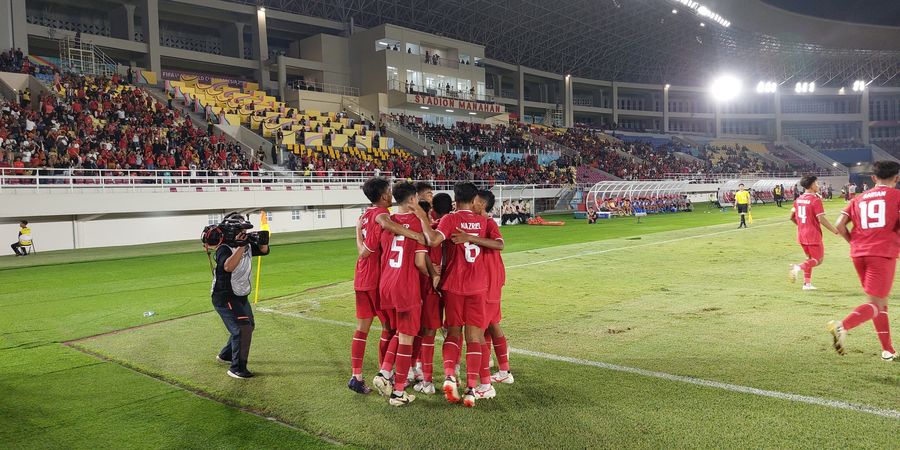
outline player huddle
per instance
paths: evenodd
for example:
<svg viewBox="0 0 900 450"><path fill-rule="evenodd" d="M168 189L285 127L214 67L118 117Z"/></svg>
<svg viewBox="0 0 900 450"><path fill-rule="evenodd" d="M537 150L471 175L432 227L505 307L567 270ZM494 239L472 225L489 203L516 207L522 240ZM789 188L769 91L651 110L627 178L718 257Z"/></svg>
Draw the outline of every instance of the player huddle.
<svg viewBox="0 0 900 450"><path fill-rule="evenodd" d="M800 273L804 274L803 290L815 290L811 283L812 269L823 261L824 253L821 226L843 237L850 245L853 263L868 301L859 306L841 321L829 321L827 328L832 337L835 350L843 356L846 352L846 339L848 331L871 319L882 348L882 360L891 361L898 357L892 345L889 326L887 301L893 284L897 259L900 253L900 190L894 188L900 180L900 163L889 161L874 162L874 187L854 197L843 210L834 227L826 220L816 176L806 176L800 181L805 193L796 199L790 219L798 225L798 240L808 258L804 263L792 266L790 277L793 282ZM846 226L852 222L852 231Z"/></svg>
<svg viewBox="0 0 900 450"><path fill-rule="evenodd" d="M433 195L430 184L401 182L392 185L385 179L376 177L368 180L362 188L371 205L358 221L356 238L359 255L355 277L357 327L351 345L351 378L347 387L356 392L367 395L371 390L362 378L362 367L368 333L374 317L378 317L382 327L379 349L379 371L372 380L373 387L394 406L403 406L415 400L415 396L406 392L408 386L424 394L434 394L433 366L436 331L446 330L441 354L445 378L443 392L449 402L472 407L477 399L493 398L497 394L491 382L511 384L514 379L509 371L506 340L499 325L501 291L505 281L505 270L500 253L505 246L497 223L487 215L494 205L494 195L468 182L454 187L455 205L448 194ZM463 338L465 342L466 389L460 397L457 373L462 354ZM497 355L499 372L490 375L491 347ZM387 208L396 204L396 210L392 215Z"/></svg>

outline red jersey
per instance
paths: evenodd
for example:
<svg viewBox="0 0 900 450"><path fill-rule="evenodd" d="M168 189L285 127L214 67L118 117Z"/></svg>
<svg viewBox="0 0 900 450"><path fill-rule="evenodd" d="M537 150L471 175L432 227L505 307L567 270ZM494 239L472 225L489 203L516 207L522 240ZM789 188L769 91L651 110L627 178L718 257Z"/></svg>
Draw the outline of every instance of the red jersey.
<svg viewBox="0 0 900 450"><path fill-rule="evenodd" d="M485 267L489 274L489 285L487 302L492 303L500 303L502 288L505 284L505 268L500 251L489 249L484 249Z"/></svg>
<svg viewBox="0 0 900 450"><path fill-rule="evenodd" d="M381 310L395 309L399 311L407 311L422 303L422 298L420 286L420 277L421 273L415 265L415 257L417 253L427 253L427 248L416 241L384 230L381 236L381 275L379 283L379 290L381 301ZM412 212L392 215L392 220L398 224L413 231L422 233L421 221Z"/></svg>
<svg viewBox="0 0 900 450"><path fill-rule="evenodd" d="M376 218L383 214L390 214L387 209L379 207L370 207L363 214L360 219L365 248L372 253L368 257L357 259L356 270L354 280L354 289L357 291L368 291L377 289L379 287L380 265L380 240L382 232L382 227L377 223Z"/></svg>
<svg viewBox="0 0 900 450"><path fill-rule="evenodd" d="M489 279L488 269L482 256L483 250L480 246L471 243L453 244L450 238L457 228L477 237L502 240L498 227L493 220L473 213L467 210L461 210L443 217L438 225L437 231L450 243L446 251L446 266L442 270L442 289L448 292L460 295L473 295L487 292Z"/></svg>
<svg viewBox="0 0 900 450"><path fill-rule="evenodd" d="M900 228L900 190L880 185L854 197L842 213L849 216L853 224L850 243L851 247L851 257L875 256L891 258L897 258L900 251L900 236L898 232Z"/></svg>
<svg viewBox="0 0 900 450"><path fill-rule="evenodd" d="M809 193L805 193L794 201L794 208L797 227L798 242L803 245L822 245L822 235L819 216L825 214L824 207L820 198L817 194Z"/></svg>
<svg viewBox="0 0 900 450"><path fill-rule="evenodd" d="M436 268L441 268L442 266L443 250L445 243L443 243L439 246L428 248L428 255L432 265ZM422 286L422 292L423 296L433 292L434 290L432 279L429 275L422 274L421 278ZM433 229L437 229L439 219L432 219L431 225Z"/></svg>

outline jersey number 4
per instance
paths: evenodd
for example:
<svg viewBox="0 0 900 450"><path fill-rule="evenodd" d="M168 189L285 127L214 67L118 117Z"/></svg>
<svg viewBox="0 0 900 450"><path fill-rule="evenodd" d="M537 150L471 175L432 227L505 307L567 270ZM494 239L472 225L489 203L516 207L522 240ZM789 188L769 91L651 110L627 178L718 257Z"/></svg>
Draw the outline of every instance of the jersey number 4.
<svg viewBox="0 0 900 450"><path fill-rule="evenodd" d="M797 217L801 219L801 223L805 224L807 220L807 207L805 206L798 206L797 209Z"/></svg>
<svg viewBox="0 0 900 450"><path fill-rule="evenodd" d="M860 225L863 229L880 228L884 227L886 224L886 219L885 215L886 209L886 205L884 199L877 199L866 202L867 201L859 202Z"/></svg>
<svg viewBox="0 0 900 450"><path fill-rule="evenodd" d="M403 249L402 244L405 240L404 236L397 235L393 239L391 246L391 251L394 255L389 259L389 263L390 267L395 268L401 268L403 261Z"/></svg>

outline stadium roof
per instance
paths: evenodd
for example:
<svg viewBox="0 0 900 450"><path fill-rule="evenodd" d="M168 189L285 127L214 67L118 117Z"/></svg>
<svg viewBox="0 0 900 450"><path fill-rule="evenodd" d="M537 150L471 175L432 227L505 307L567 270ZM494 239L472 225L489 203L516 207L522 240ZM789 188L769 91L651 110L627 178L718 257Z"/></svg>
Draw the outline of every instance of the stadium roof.
<svg viewBox="0 0 900 450"><path fill-rule="evenodd" d="M679 0L563 0L552 2L541 0L439 0L231 0L317 17L327 18L368 28L389 23L483 45L488 58L557 73L596 79L664 84L703 85L722 70L737 73L749 80L765 79L792 86L796 81L815 81L818 86L846 86L859 79L875 85L900 85L900 51L837 48L785 39L751 30L736 17L726 17L732 23L727 27L698 15Z"/></svg>

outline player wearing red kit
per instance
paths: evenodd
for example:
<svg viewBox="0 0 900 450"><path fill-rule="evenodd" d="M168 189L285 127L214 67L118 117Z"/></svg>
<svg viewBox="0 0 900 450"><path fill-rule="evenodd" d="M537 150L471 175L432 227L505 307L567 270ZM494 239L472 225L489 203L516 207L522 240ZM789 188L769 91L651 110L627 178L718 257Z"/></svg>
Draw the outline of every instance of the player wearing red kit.
<svg viewBox="0 0 900 450"><path fill-rule="evenodd" d="M422 276L421 280L423 296L422 325L420 355L422 380L414 386L415 391L427 394L434 394L433 373L434 350L436 330L442 327L443 319L443 301L437 289L442 269L442 246L429 247L429 266L430 276ZM452 198L447 194L441 193L433 196L430 211L429 217L436 219L435 226L439 223L440 219L452 212ZM420 201L420 205L425 210L425 202Z"/></svg>
<svg viewBox="0 0 900 450"><path fill-rule="evenodd" d="M839 234L850 243L852 260L869 301L859 306L841 321L829 321L827 330L832 334L834 347L839 354L844 355L846 351L845 342L848 331L871 319L882 347L882 359L889 361L897 357L891 342L887 302L893 282L900 245L900 191L894 188L900 179L900 163L892 161L876 161L874 165L873 188L853 198L844 210L836 226ZM852 232L847 229L848 221L853 223Z"/></svg>
<svg viewBox="0 0 900 450"><path fill-rule="evenodd" d="M811 283L811 276L813 268L821 264L824 259L824 249L821 226L823 226L836 235L837 231L826 218L823 204L819 194L819 187L816 176L809 176L802 177L800 184L806 192L795 200L790 219L797 225L798 233L798 241L807 256L807 260L801 264L793 264L789 273L790 281L795 282L801 271L804 275L803 290L815 290Z"/></svg>
<svg viewBox="0 0 900 450"><path fill-rule="evenodd" d="M364 212L357 224L356 233L356 240L359 257L357 261L354 282L356 297L356 308L357 326L351 342L351 362L352 376L347 386L356 393L367 394L371 391L362 378L362 368L367 338L373 319L377 314L382 324L383 328L379 350L379 365L384 357L393 334L392 325L385 314L381 313L379 307L378 289L380 272L380 239L382 230L386 229L410 239L424 242L422 234L413 232L391 221L387 208L391 205L390 183L385 179L377 177L365 181L362 191L371 203L371 207Z"/></svg>
<svg viewBox="0 0 900 450"><path fill-rule="evenodd" d="M481 255L484 248L503 250L503 242L498 228L494 222L472 212L473 204L478 191L472 183L462 183L453 187L457 211L442 218L436 231L430 228L430 220L421 209L417 207L417 214L423 222L423 229L429 245L435 247L449 239L454 243L447 249L446 264L441 273L441 284L445 301L445 321L448 331L443 348L445 375L444 391L448 401L454 403L460 400L455 372L455 366L460 357L462 329L465 325L466 351L467 389L462 400L465 406L474 407L476 397L474 391L478 384L482 366L482 350L484 329L488 325L484 307L488 283L488 275ZM483 355L487 360L490 355Z"/></svg>
<svg viewBox="0 0 900 450"><path fill-rule="evenodd" d="M496 354L500 372L492 376L490 372L489 358L483 358L485 364L480 373L481 383L474 393L479 398L493 398L497 393L491 385L492 381L511 385L514 381L512 374L509 371L508 350L506 338L500 326L502 289L506 281L505 267L501 255L501 251L485 248L484 253L485 265L489 275L489 281L485 309L488 325L484 335L485 344L483 350L485 354L490 355L492 346ZM493 209L496 199L490 190L479 190L474 206L474 212L484 216L493 222L490 213Z"/></svg>
<svg viewBox="0 0 900 450"><path fill-rule="evenodd" d="M415 400L414 396L406 393L407 375L413 360L413 341L420 331L422 303L420 275L429 273L426 265L427 249L423 244L385 230L382 234L381 241L382 258L381 263L381 277L379 283L380 306L385 311L397 332L396 361L390 361L386 356L379 373L372 382L381 394L390 396L389 403L393 406L403 406ZM418 202L415 188L410 182L397 183L393 188L393 196L398 205L398 212L390 217L394 222L413 232L421 232L421 223L410 208ZM390 379L392 367L396 363L397 379L392 388Z"/></svg>

